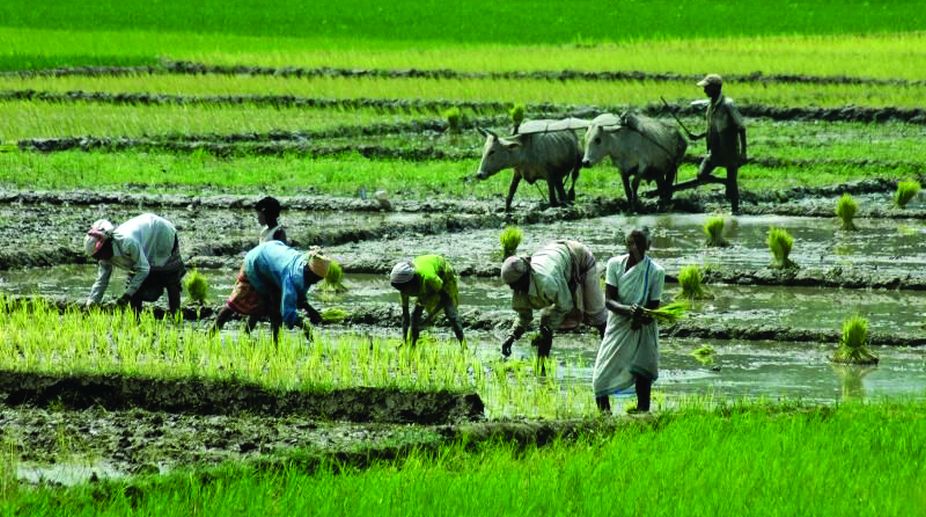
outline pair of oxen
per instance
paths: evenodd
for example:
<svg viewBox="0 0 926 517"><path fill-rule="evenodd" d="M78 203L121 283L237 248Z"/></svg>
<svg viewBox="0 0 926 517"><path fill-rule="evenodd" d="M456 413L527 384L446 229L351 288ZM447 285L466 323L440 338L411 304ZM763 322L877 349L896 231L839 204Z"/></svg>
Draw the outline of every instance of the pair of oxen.
<svg viewBox="0 0 926 517"><path fill-rule="evenodd" d="M637 210L639 184L643 180L656 182L661 204L666 205L671 201L676 174L687 149L687 141L675 127L652 118L632 113L618 115L605 113L590 121L574 118L558 120L539 120L523 121L512 135L503 137L484 129L477 129L487 138L476 179L487 179L502 170L512 168L514 172L505 203L505 211L510 211L512 201L522 179L533 185L539 179L547 182L551 207L570 204L575 198L575 185L580 169L591 167L609 155L620 172L625 192L631 210ZM586 128L584 152L575 131ZM568 194L565 188L566 181L571 176L571 182Z"/></svg>

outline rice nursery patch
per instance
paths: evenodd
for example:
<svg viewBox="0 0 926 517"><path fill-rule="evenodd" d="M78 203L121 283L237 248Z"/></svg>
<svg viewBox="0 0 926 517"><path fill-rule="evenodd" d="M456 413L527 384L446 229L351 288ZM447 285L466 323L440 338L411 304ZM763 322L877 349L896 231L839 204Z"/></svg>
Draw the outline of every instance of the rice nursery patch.
<svg viewBox="0 0 926 517"><path fill-rule="evenodd" d="M268 332L212 335L201 328L156 319L144 312L137 324L131 312L117 313L67 311L62 314L41 300L15 308L0 298L0 311L6 319L0 330L0 339L11 352L0 358L0 368L22 371L57 373L111 373L169 378L237 379L276 389L316 391L365 386L419 390L476 391L484 399L489 416L565 417L592 414L593 403L585 386L560 385L556 379L555 364L549 363L547 379L539 379L526 369L497 369L499 363L462 352L458 346L440 342L413 348L400 346L400 340L373 335L358 334L331 336L317 332L313 343L308 344L299 332L282 332L279 346L274 346ZM328 317L341 316L329 310Z"/></svg>

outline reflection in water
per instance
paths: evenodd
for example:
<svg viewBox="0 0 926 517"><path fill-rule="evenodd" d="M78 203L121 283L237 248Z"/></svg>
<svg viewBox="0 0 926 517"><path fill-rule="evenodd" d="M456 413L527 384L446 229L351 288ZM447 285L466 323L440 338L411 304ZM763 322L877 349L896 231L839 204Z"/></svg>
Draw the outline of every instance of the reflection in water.
<svg viewBox="0 0 926 517"><path fill-rule="evenodd" d="M866 394L863 379L869 374L876 369L876 366L868 365L857 365L835 364L830 365L839 380L841 392L840 400L846 401L851 400L860 400L865 398Z"/></svg>

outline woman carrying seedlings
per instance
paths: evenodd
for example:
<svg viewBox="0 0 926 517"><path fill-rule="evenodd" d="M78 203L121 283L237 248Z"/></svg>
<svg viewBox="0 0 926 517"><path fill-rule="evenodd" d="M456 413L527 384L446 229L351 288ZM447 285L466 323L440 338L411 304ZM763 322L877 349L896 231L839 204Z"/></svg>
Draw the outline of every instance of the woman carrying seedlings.
<svg viewBox="0 0 926 517"><path fill-rule="evenodd" d="M278 220L281 212L281 206L278 200L273 197L268 196L261 199L256 203L255 208L257 212L258 221L261 226L259 238L259 243L264 243L276 240L287 244L286 232Z"/></svg>
<svg viewBox="0 0 926 517"><path fill-rule="evenodd" d="M411 346L415 346L419 337L421 327L426 325L443 311L462 347L467 347L458 312L458 292L456 275L448 261L440 255L421 255L410 261L397 262L390 274L390 284L400 292L402 305L402 327L403 341L410 342ZM409 299L413 296L417 298L410 320L409 316ZM421 317L425 310L428 314L427 320L422 324ZM409 325L412 329L409 337Z"/></svg>
<svg viewBox="0 0 926 517"><path fill-rule="evenodd" d="M658 378L658 329L653 319L644 314L644 308L652 310L659 308L665 274L664 269L646 255L649 244L647 234L641 230L633 230L626 238L627 254L608 260L606 276L606 307L608 311L607 326L597 355L593 376L593 386L598 407L603 412L610 413L609 395L635 385L638 402L636 412L647 412L650 408L651 385Z"/></svg>
<svg viewBox="0 0 926 517"><path fill-rule="evenodd" d="M311 323L319 323L322 319L319 313L306 300L307 289L327 276L330 260L319 252L303 253L278 241L271 241L259 245L247 253L232 293L216 319L212 332L218 332L234 313L250 316L270 318L273 341L277 343L280 327L284 324L289 328L298 327L303 329L307 339L311 341L311 326L296 310L301 308L306 312ZM246 327L247 332L251 330L250 322Z"/></svg>
<svg viewBox="0 0 926 517"><path fill-rule="evenodd" d="M153 214L147 213L134 217L115 228L111 222L102 219L94 222L84 238L85 253L98 262L98 273L87 301L88 306L100 303L109 283L114 266L129 272L124 294L116 302L120 305L129 304L137 315L140 311L143 301L153 302L159 299L166 289L170 313L175 313L180 306L181 280L186 271L180 256L177 232L172 222Z"/></svg>
<svg viewBox="0 0 926 517"><path fill-rule="evenodd" d="M580 242L569 240L556 240L538 249L531 257L513 256L505 260L501 269L501 278L512 290L512 308L519 314L509 335L502 344L501 351L505 357L510 356L512 344L523 335L533 321L533 310L542 309L540 324L540 335L536 342L540 360L550 355L554 330L575 327L582 320L604 333L606 317L603 297L599 284L596 259L588 248Z"/></svg>

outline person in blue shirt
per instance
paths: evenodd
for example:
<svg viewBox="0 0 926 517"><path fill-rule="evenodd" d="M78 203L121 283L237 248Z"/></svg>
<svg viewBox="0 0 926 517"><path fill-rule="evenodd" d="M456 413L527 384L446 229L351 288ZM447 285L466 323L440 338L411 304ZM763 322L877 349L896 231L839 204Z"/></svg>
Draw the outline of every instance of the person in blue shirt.
<svg viewBox="0 0 926 517"><path fill-rule="evenodd" d="M259 245L247 253L231 295L217 317L211 332L218 332L235 313L259 318L266 317L270 319L274 342L277 342L280 328L284 324L290 329L296 327L304 329L307 337L311 341L310 322L317 325L321 320L321 315L306 301L307 290L326 276L330 260L319 252L304 253L278 241L270 241ZM299 311L304 310L309 318L308 323ZM250 324L245 327L248 332L252 329Z"/></svg>

